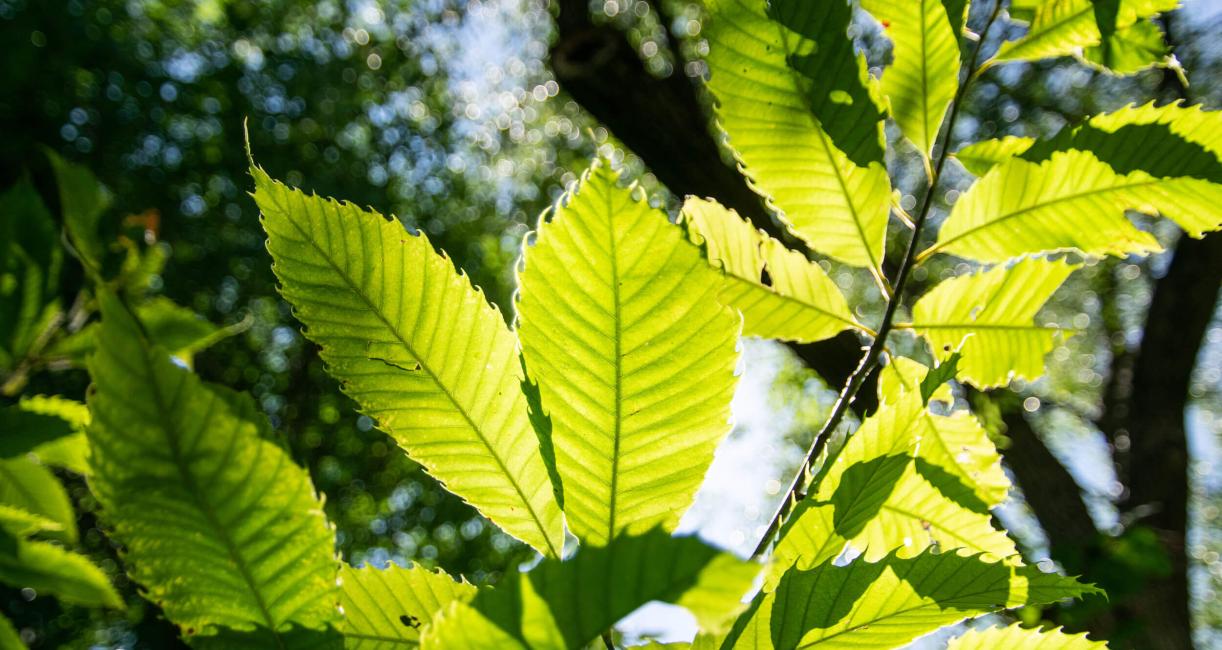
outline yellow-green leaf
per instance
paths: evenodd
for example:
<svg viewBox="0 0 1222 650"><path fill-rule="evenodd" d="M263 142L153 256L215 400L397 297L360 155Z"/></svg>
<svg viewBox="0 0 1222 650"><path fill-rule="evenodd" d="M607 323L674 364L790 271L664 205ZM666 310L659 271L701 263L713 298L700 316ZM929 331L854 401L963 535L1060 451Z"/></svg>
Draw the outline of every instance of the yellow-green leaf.
<svg viewBox="0 0 1222 650"><path fill-rule="evenodd" d="M845 298L821 266L755 228L747 221L714 201L691 197L685 202L680 218L694 241L703 245L709 263L723 271L724 279L718 295L721 302L742 312L744 335L802 342L812 342L829 338L847 329L861 327L852 316ZM766 274L771 284L761 281Z"/></svg>
<svg viewBox="0 0 1222 650"><path fill-rule="evenodd" d="M815 3L778 0L767 7L764 0L719 0L709 3L710 23L706 31L709 43L710 88L718 102L716 114L734 152L757 191L767 197L793 231L813 249L851 265L868 267L879 278L891 190L883 159L881 113L865 71L864 59L854 52L847 32L852 12L844 0Z"/></svg>
<svg viewBox="0 0 1222 650"><path fill-rule="evenodd" d="M948 473L966 489L990 508L1000 504L1006 498L1011 484L1002 467L1000 454L980 423L970 411L960 409L945 415L937 415L927 410L923 411L924 422L919 430L920 442L919 459L932 464ZM929 369L917 361L903 357L892 357L892 363L885 367L880 375L880 401L892 400L900 391L917 392ZM931 399L953 403L953 396L948 385L942 384Z"/></svg>
<svg viewBox="0 0 1222 650"><path fill-rule="evenodd" d="M961 636L951 639L946 650L992 650L1002 648L1009 650L1106 650L1108 646L1107 642L1089 640L1086 633L1070 634L1063 631L1059 628L1047 630L1035 628L1025 628L1016 623L1007 627L994 627L970 630Z"/></svg>
<svg viewBox="0 0 1222 650"><path fill-rule="evenodd" d="M1016 377L1032 380L1043 374L1043 358L1052 349L1062 329L1037 324L1033 320L1041 307L1078 265L1038 258L1026 258L1009 267L1003 266L960 276L944 281L919 298L913 308L913 329L928 342L936 358L947 358L957 350L963 355L959 365L959 378L979 388L1003 386Z"/></svg>
<svg viewBox="0 0 1222 650"><path fill-rule="evenodd" d="M833 519L837 534L849 540L868 559L875 560L897 550L906 558L935 544L943 549L960 548L989 553L998 558L1007 558L1017 553L1013 543L1004 533L994 528L988 513L988 505L980 501L961 502L964 495L955 491L956 484L945 485L945 476L957 467L941 468L946 461L938 435L939 430L917 392L905 393L893 402L883 402L831 459L831 466L821 473L810 497L817 503L831 503L835 508ZM925 458L926 446L930 446L931 457ZM942 486L948 487L950 495L943 493ZM932 464L940 473L927 468Z"/></svg>
<svg viewBox="0 0 1222 650"><path fill-rule="evenodd" d="M960 60L958 38L942 0L863 0L862 6L884 25L893 45L893 63L883 71L882 90L888 100L890 111L903 133L926 158L930 155L950 103L958 89Z"/></svg>
<svg viewBox="0 0 1222 650"><path fill-rule="evenodd" d="M476 587L464 581L457 581L443 572L416 566L404 567L393 565L381 570L370 566L356 568L346 565L340 571L340 607L345 617L339 628L345 638L344 647L353 650L391 650L395 648L414 648L419 645L422 631L431 621L436 613L455 600L468 600L476 594Z"/></svg>
<svg viewBox="0 0 1222 650"><path fill-rule="evenodd" d="M970 172L981 177L997 164L1004 162L1028 150L1035 142L1035 138L1015 136L1005 136L999 139L993 139L977 142L964 147L955 153L954 157Z"/></svg>
<svg viewBox="0 0 1222 650"><path fill-rule="evenodd" d="M84 556L67 550L51 542L15 539L2 539L7 535L0 530L0 582L16 588L32 588L36 593L51 595L64 602L91 607L123 608L123 601L111 585L105 573Z"/></svg>
<svg viewBox="0 0 1222 650"><path fill-rule="evenodd" d="M52 521L58 525L58 529L48 536L73 544L77 538L76 516L67 492L61 483L48 468L26 457L0 460L0 505L12 506Z"/></svg>
<svg viewBox="0 0 1222 650"><path fill-rule="evenodd" d="M718 630L743 607L742 601L761 567L708 546L694 537L670 537L658 528L641 535L616 537L609 546L585 545L568 561L545 560L527 573L511 573L494 588L482 591L469 602L453 601L426 631L422 647L427 649L506 650L564 650L583 647L641 605L654 600L675 604L688 609L703 630Z"/></svg>
<svg viewBox="0 0 1222 650"><path fill-rule="evenodd" d="M1040 59L1081 54L1085 49L1100 45L1103 38L1097 21L1093 3L1089 0L1045 0L1033 10L1028 33L1019 39L1003 44L993 60L997 62ZM1178 0L1119 0L1113 28L1119 33L1142 19L1173 9L1178 5Z"/></svg>
<svg viewBox="0 0 1222 650"><path fill-rule="evenodd" d="M305 326L305 335L320 345L322 358L360 408L449 490L470 503L501 528L545 554L558 557L563 541L562 518L539 441L529 421L516 342L501 316L444 255L437 254L423 233L410 235L399 222L355 206L305 194L271 179L262 169L254 167L256 194L281 290Z"/></svg>
<svg viewBox="0 0 1222 650"><path fill-rule="evenodd" d="M531 380L538 383L543 411L548 414L567 520L573 533L584 542L604 545L623 531L642 532L660 524L672 530L703 480L718 442L729 432L740 318L717 301L718 278L692 243L659 211L617 184L617 174L597 162L548 221L540 222L534 245L526 247L517 308L523 356Z"/></svg>
<svg viewBox="0 0 1222 650"><path fill-rule="evenodd" d="M1125 215L1126 209L1165 215L1192 230L1222 222L1222 206L1210 205L1201 197L1192 195L1190 185L1208 184L1198 179L1158 179L1141 170L1121 174L1088 151L1071 150L1053 153L1047 160L1037 163L1014 157L996 166L960 197L942 226L935 244L919 255L921 260L939 251L982 262L1001 262L1027 254L1074 250L1091 256L1141 254L1161 251L1161 246L1150 233L1139 230Z"/></svg>
<svg viewBox="0 0 1222 650"><path fill-rule="evenodd" d="M939 553L926 552L909 559L890 555L876 563L857 560L841 566L829 561L806 570L793 568L782 577L775 591L761 593L735 627L722 648L766 650L800 648L841 649L902 647L917 637L965 619L987 613L1030 604L1046 604L1100 590L1054 574L1044 574L1031 567L1017 567L951 552Z"/></svg>

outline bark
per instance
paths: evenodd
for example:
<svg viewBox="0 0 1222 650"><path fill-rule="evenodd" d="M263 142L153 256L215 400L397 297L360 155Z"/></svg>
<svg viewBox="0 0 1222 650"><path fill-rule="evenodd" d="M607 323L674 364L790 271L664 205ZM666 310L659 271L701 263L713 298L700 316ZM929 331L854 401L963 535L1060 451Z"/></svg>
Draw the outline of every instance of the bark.
<svg viewBox="0 0 1222 650"><path fill-rule="evenodd" d="M1186 537L1190 488L1185 414L1192 374L1222 287L1222 235L1213 234L1200 241L1184 237L1177 246L1166 275L1156 283L1137 356L1133 362L1131 389L1119 425L1130 439L1130 475L1125 510L1137 523L1154 529L1171 561L1171 575L1150 580L1144 592L1134 599L1131 606L1143 625L1141 648L1183 648L1191 646L1191 625L1188 586Z"/></svg>

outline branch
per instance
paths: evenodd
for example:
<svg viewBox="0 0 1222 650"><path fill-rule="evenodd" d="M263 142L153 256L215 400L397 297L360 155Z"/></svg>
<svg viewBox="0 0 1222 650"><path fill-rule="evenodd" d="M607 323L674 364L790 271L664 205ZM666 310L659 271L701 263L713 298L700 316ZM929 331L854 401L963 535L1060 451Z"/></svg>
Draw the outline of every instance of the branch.
<svg viewBox="0 0 1222 650"><path fill-rule="evenodd" d="M934 195L950 150L950 139L967 90L975 76L980 53L990 30L1000 12L1002 1L997 0L965 69L966 73L955 94L949 116L946 120L939 138L941 149L929 180L905 255L901 264L876 337L843 388L826 422L812 442L805 459L752 555L759 556L766 551L774 535L791 510L805 495L806 481L832 434L839 425L867 377L877 370L879 358L883 351L912 268L915 264L920 235L934 201Z"/></svg>

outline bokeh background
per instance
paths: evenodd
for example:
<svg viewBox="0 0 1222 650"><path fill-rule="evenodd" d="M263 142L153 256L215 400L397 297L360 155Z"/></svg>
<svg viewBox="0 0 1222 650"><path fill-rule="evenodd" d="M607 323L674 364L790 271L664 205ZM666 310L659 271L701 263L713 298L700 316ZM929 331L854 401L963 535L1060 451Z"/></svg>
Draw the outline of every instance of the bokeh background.
<svg viewBox="0 0 1222 650"><path fill-rule="evenodd" d="M138 214L148 244L169 257L149 287L223 325L240 324L242 331L195 357L201 376L253 394L325 496L340 552L350 562L418 562L487 583L530 555L422 473L339 392L276 291L246 171L244 123L257 161L286 182L393 214L443 247L505 313L512 315L513 267L523 236L596 154L608 156L671 211L684 193L712 195L750 215L764 213L710 134L706 101L696 82L703 74L700 5L663 0L275 0L0 0L0 188L27 174L44 187L49 176L44 147L91 169L114 195L103 225L118 234ZM1179 287L1183 303L1206 315L1204 335L1173 340L1172 353L1188 360L1188 382L1172 406L1185 414L1189 521L1179 541L1129 505L1129 476L1160 470L1134 451L1116 384L1140 369L1149 305L1182 249L1173 231L1148 221L1169 253L1091 265L1058 293L1045 319L1086 330L1049 356L1050 376L981 405L1020 487L1000 514L1032 561L1051 562L1105 584L1118 598L1049 614L1070 627L1124 630L1126 597L1175 572L1177 556L1185 560L1194 635L1199 647L1222 647L1222 405L1222 324L1215 304L1222 273L1217 263L1199 265ZM734 427L683 527L727 547L748 554L833 396L824 378L837 373L833 352L745 340ZM1222 2L1187 0L1163 22L1189 83L1162 69L1114 78L1069 60L994 68L970 94L956 142L1008 134L1049 135L1084 115L1154 98L1181 98L1222 109ZM93 612L1 587L0 605L33 648L177 648L172 630L122 576L82 480L64 474L79 508L85 549L113 574L131 605L124 613ZM630 635L682 639L691 623L670 607L639 612L624 628ZM28 391L82 397L88 380L82 371L47 371L33 375ZM862 305L862 320L876 319L879 297L865 277L839 269L832 277ZM919 166L901 145L890 164L905 203L922 184ZM886 60L877 25L863 19L856 35L874 65ZM942 213L972 179L958 169L937 204ZM956 270L949 261L914 278L927 286ZM1208 261L1222 256L1215 237L1194 254ZM78 268L64 280L66 293L82 281ZM854 359L856 341L840 346Z"/></svg>

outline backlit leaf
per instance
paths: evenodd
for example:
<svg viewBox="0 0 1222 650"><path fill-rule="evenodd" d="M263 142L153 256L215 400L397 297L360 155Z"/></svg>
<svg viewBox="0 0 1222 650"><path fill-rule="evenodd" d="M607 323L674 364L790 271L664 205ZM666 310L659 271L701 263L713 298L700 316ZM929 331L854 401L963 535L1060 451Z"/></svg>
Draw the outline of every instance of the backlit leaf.
<svg viewBox="0 0 1222 650"><path fill-rule="evenodd" d="M473 505L502 529L547 555L558 556L563 542L562 518L538 440L528 418L516 342L498 313L445 256L436 253L424 234L408 234L400 223L352 205L308 195L275 182L258 167L252 169L256 184L256 194L281 290L305 326L305 335L320 345L322 359L363 411L452 492Z"/></svg>
<svg viewBox="0 0 1222 650"><path fill-rule="evenodd" d="M582 541L603 546L622 531L643 532L659 524L671 531L691 503L712 460L714 448L729 431L740 319L717 301L718 279L695 247L659 211L617 184L617 174L598 162L548 221L540 223L534 245L526 247L517 308L523 356L530 378L538 383L543 409L548 415L569 528Z"/></svg>
<svg viewBox="0 0 1222 650"><path fill-rule="evenodd" d="M708 262L724 272L723 285L718 295L723 303L743 312L743 335L803 342L812 342L829 338L847 329L860 327L852 315L843 295L820 265L811 261L755 228L747 221L713 201L691 197L685 203L680 219L694 241L703 245ZM771 284L760 281L766 274Z"/></svg>
<svg viewBox="0 0 1222 650"><path fill-rule="evenodd" d="M100 295L103 318L98 347L88 364L94 384L88 402L93 418L88 430L93 474L89 483L102 508L111 536L125 547L125 564L130 575L189 639L231 629L237 632L265 629L274 637L296 626L319 630L337 619L334 539L308 475L271 437L268 423L248 397L206 384L173 361L164 350L151 347L133 318L111 293Z"/></svg>
<svg viewBox="0 0 1222 650"><path fill-rule="evenodd" d="M947 359L958 350L962 356L958 366L960 379L980 388L1006 385L1014 377L1034 380L1043 374L1043 357L1053 349L1062 329L1037 324L1034 320L1039 310L1062 283L1079 266L1060 261L1028 257L1008 267L1002 266L952 278L941 283L919 298L913 308L913 330L926 339L936 358Z"/></svg>
<svg viewBox="0 0 1222 650"><path fill-rule="evenodd" d="M719 0L709 3L710 22L705 31L709 40L710 88L718 101L717 118L753 186L780 211L786 223L813 249L851 265L868 267L879 277L890 201L890 184L883 161L882 115L866 73L864 59L854 52L847 31L852 13L847 2L836 0L818 3L778 0L767 6L763 0Z"/></svg>

